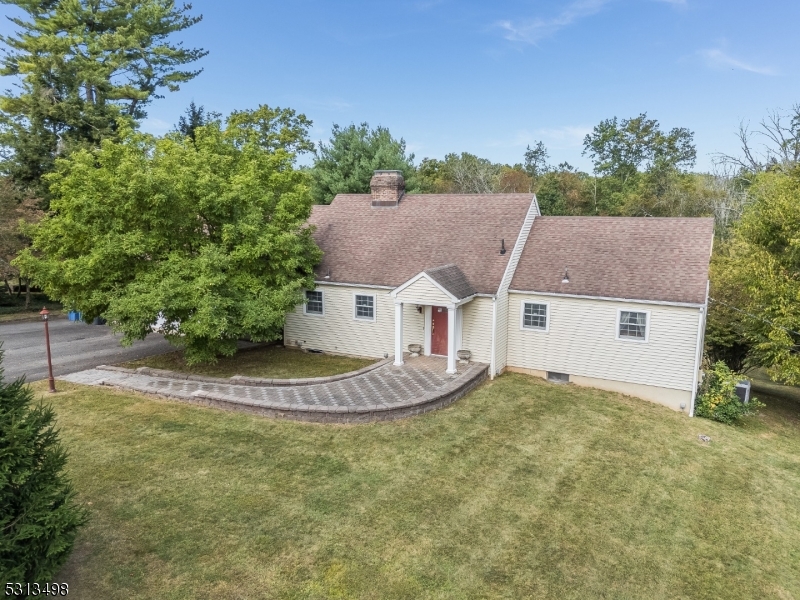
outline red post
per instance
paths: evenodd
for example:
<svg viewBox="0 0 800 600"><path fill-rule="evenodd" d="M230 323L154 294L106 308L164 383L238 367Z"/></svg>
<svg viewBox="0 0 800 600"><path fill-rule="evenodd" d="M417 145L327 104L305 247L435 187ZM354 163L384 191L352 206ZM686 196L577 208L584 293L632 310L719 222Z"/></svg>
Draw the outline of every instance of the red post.
<svg viewBox="0 0 800 600"><path fill-rule="evenodd" d="M52 367L48 321L49 323L49 311L44 307L40 314L44 322L45 328L46 346L49 375L49 389L50 393L55 393L56 391Z"/></svg>

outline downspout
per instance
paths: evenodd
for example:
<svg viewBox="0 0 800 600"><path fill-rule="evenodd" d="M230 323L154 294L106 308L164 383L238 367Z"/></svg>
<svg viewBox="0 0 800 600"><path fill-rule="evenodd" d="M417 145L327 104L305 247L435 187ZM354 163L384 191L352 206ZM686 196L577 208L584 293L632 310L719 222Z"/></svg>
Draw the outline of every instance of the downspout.
<svg viewBox="0 0 800 600"><path fill-rule="evenodd" d="M495 356L496 352L496 335L497 325L496 296L493 296L492 301L492 326L491 349L490 372L490 379L493 380L496 372L496 360Z"/></svg>
<svg viewBox="0 0 800 600"><path fill-rule="evenodd" d="M696 400L700 367L702 356L706 321L708 306L708 302L710 287L710 281L708 281L705 303L699 314L699 321L697 338L696 357L694 369L692 395L689 416L694 418L695 404Z"/></svg>

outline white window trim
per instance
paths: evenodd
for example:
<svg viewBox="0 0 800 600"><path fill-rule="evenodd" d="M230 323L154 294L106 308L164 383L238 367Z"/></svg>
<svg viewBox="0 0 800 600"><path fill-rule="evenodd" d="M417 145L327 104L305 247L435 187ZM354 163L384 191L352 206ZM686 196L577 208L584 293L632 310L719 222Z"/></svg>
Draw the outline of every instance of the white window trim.
<svg viewBox="0 0 800 600"><path fill-rule="evenodd" d="M304 292L305 300L303 304L303 310L305 315L316 317L325 317L325 305L326 303L324 290L317 289L315 290L305 290ZM306 292L317 292L321 293L322 303L322 313L312 312L308 312L308 305Z"/></svg>
<svg viewBox="0 0 800 600"><path fill-rule="evenodd" d="M545 333L549 333L549 329L551 320L550 302L532 299L522 299L520 306L520 329L524 331ZM525 304L531 304L546 305L546 324L545 328L529 327L525 326Z"/></svg>
<svg viewBox="0 0 800 600"><path fill-rule="evenodd" d="M651 311L638 309L626 308L618 308L617 313L615 333L616 340L625 342L640 343L646 343L649 341L650 327ZM624 336L620 336L621 313L623 312L643 313L646 315L645 332L645 338L641 339Z"/></svg>
<svg viewBox="0 0 800 600"><path fill-rule="evenodd" d="M358 292L353 292L353 317L355 321L362 322L375 322L377 317L377 295L368 293ZM373 298L373 318L361 317L357 316L357 296L367 296Z"/></svg>

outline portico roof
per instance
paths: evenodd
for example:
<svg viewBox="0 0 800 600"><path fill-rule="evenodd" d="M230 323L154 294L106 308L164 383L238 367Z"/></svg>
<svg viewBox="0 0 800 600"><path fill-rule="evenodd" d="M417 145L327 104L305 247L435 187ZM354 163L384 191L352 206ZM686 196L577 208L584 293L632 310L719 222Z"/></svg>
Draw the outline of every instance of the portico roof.
<svg viewBox="0 0 800 600"><path fill-rule="evenodd" d="M456 265L450 264L425 270L424 272L455 298L459 300L475 295L476 293L464 274Z"/></svg>

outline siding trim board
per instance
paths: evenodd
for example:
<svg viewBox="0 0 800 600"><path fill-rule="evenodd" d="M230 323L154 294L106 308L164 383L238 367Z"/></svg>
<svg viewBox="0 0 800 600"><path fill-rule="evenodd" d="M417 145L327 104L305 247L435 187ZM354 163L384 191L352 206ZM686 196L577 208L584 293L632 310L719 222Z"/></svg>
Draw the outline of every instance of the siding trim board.
<svg viewBox="0 0 800 600"><path fill-rule="evenodd" d="M696 351L695 360L694 377L692 393L690 404L689 416L694 418L695 405L697 393L699 385L700 369L704 344L708 306L710 291L710 280L708 280L706 290L706 297L704 306L699 317L697 346Z"/></svg>
<svg viewBox="0 0 800 600"><path fill-rule="evenodd" d="M549 296L563 298L570 298L616 302L657 305L670 306L693 308L704 308L703 304L688 303L664 301L644 300L639 299L593 296L547 292L541 292L533 290L523 290L509 289L508 293L530 295Z"/></svg>
<svg viewBox="0 0 800 600"><path fill-rule="evenodd" d="M530 204L507 265L496 296L493 300L491 358L491 367L490 376L492 380L496 374L500 374L507 364L508 346L509 296L508 291L514 276L534 222L535 218L541 214L539 208L538 201L534 193Z"/></svg>
<svg viewBox="0 0 800 600"><path fill-rule="evenodd" d="M387 286L364 284L345 283L337 282L323 281L315 280L315 284L318 285L346 287L351 287L367 289L395 290L395 287Z"/></svg>

